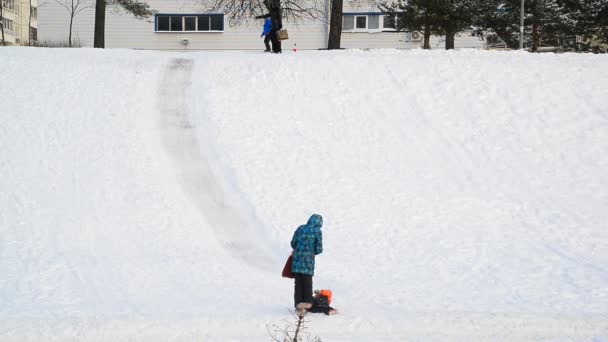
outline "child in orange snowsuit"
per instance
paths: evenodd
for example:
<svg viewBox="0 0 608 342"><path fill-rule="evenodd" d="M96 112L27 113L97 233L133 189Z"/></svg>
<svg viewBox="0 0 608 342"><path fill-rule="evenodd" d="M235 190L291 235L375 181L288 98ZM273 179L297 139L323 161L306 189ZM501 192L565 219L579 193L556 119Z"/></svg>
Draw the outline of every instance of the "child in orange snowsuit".
<svg viewBox="0 0 608 342"><path fill-rule="evenodd" d="M337 313L337 310L330 306L332 299L332 294L331 290L324 289L322 290L315 290L313 297L313 303L312 307L307 311L317 313L324 313L327 315L333 315Z"/></svg>

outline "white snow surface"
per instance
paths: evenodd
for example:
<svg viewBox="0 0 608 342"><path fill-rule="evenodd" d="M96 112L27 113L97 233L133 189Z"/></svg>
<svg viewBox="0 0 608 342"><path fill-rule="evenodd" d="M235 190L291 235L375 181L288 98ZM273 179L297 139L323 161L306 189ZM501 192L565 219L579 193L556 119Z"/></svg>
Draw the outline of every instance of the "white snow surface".
<svg viewBox="0 0 608 342"><path fill-rule="evenodd" d="M279 277L294 229L315 212L323 215L324 252L318 256L313 287L332 289L339 316L309 315L308 330L327 341L608 341L608 56L575 54L532 54L520 52L388 50L302 51L273 55L254 52L165 53L123 50L5 48L0 50L0 341L269 341L267 326L283 325L293 304L293 281Z"/></svg>

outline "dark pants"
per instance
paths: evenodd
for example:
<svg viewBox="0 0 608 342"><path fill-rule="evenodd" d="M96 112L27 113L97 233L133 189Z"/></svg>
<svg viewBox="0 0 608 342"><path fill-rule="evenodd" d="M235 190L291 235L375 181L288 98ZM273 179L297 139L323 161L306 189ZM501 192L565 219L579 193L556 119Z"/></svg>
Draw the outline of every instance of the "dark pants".
<svg viewBox="0 0 608 342"><path fill-rule="evenodd" d="M270 33L269 34L272 45L272 52L277 53L281 53L282 51L281 46L281 42L278 38L277 34L277 30L272 29Z"/></svg>
<svg viewBox="0 0 608 342"><path fill-rule="evenodd" d="M313 294L312 277L313 276L299 273L293 273L295 282L294 297L294 306L302 302L313 303Z"/></svg>
<svg viewBox="0 0 608 342"><path fill-rule="evenodd" d="M327 315L329 315L329 313L331 310L335 310L334 308L328 305L318 305L317 303L313 303L313 305L311 309L308 309L309 312L316 313L323 313Z"/></svg>
<svg viewBox="0 0 608 342"><path fill-rule="evenodd" d="M264 43L266 48L266 51L271 51L270 42L270 34L266 34L264 39Z"/></svg>

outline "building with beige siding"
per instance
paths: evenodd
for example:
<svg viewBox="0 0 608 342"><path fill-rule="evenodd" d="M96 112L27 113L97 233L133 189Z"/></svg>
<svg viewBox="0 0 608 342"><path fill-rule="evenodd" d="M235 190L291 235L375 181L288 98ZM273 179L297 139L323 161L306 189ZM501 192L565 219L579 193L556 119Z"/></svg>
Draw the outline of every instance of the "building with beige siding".
<svg viewBox="0 0 608 342"><path fill-rule="evenodd" d="M1 22L2 26L4 41L4 45L29 45L30 42L33 43L37 40L38 22L37 16L38 8L38 0L25 1L21 0L1 0L2 4L2 18ZM0 40L2 39L2 35L0 35Z"/></svg>
<svg viewBox="0 0 608 342"><path fill-rule="evenodd" d="M151 0L147 2L158 12L153 16L144 20L140 20L120 11L108 9L106 15L105 48L122 48L164 50L263 50L264 46L261 36L263 21L254 19L236 26L230 26L223 13L205 13L198 0ZM350 7L345 4L343 17L342 48L419 48L422 42L422 35L416 32L397 32L394 28L394 22L373 6L361 7ZM325 18L295 22L285 20L283 26L289 31L289 39L283 42L283 49L321 49L327 47L329 27L328 21L329 15L329 4L324 13ZM39 9L39 39L46 41L66 41L69 34L69 13L55 2L47 2ZM80 13L74 20L73 31L73 39L81 46L93 46L94 8L89 8ZM456 40L456 47L481 47L482 43L478 38L462 33ZM431 44L439 48L443 48L442 37L433 37Z"/></svg>

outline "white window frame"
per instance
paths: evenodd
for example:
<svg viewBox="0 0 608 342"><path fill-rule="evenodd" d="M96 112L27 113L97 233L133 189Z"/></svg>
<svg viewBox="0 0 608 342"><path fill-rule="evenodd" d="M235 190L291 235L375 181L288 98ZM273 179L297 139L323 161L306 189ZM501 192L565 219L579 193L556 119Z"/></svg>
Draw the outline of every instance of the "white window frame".
<svg viewBox="0 0 608 342"><path fill-rule="evenodd" d="M394 19L395 21L395 28L385 27L384 28L385 19L390 16L386 14L382 14L384 15L381 15L382 19L380 25L380 30L384 32L395 32L397 31L396 27L397 25L396 18Z"/></svg>
<svg viewBox="0 0 608 342"><path fill-rule="evenodd" d="M354 27L353 31L357 32L359 31L363 32L367 32L368 30L368 15L354 15ZM363 28L359 28L358 25L358 18L365 18L365 27Z"/></svg>

